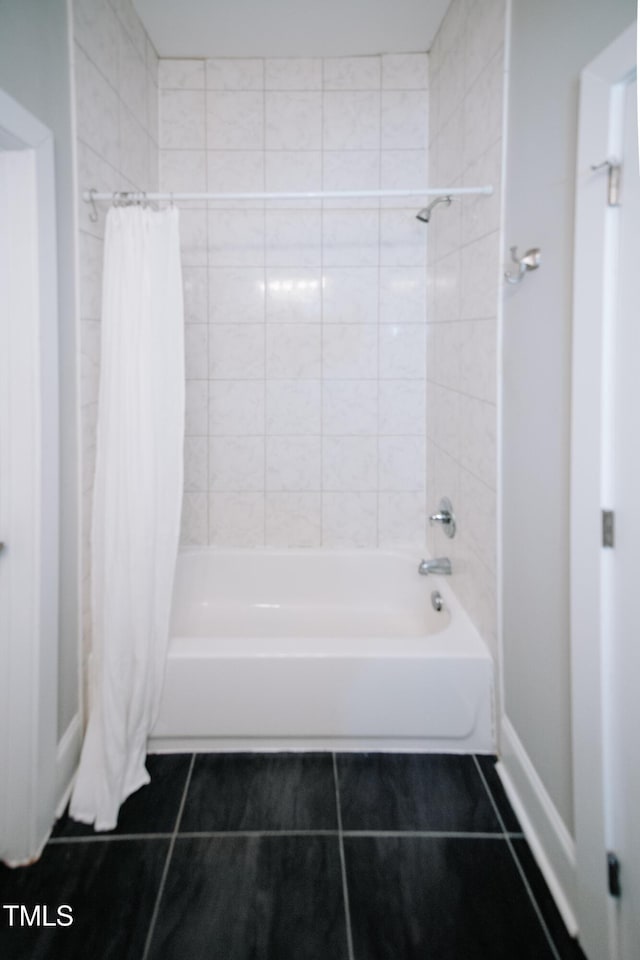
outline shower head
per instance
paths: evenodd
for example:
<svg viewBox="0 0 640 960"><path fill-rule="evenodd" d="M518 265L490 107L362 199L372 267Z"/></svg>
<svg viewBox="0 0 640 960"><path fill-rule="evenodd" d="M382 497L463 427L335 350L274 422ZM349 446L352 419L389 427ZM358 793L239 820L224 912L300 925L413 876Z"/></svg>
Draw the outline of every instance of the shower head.
<svg viewBox="0 0 640 960"><path fill-rule="evenodd" d="M453 198L450 196L439 196L434 198L428 206L422 209L417 213L416 218L425 223L429 223L432 211L437 204L445 202L448 207L451 203Z"/></svg>

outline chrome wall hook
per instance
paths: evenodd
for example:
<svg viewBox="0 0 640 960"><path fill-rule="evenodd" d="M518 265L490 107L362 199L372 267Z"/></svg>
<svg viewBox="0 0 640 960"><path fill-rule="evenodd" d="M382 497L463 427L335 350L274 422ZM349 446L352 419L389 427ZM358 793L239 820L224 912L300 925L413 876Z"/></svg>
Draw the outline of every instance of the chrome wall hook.
<svg viewBox="0 0 640 960"><path fill-rule="evenodd" d="M98 222L99 217L98 212L96 205L95 198L97 191L94 187L88 191L89 195L89 202L91 206L91 209L88 216L90 221L94 223Z"/></svg>
<svg viewBox="0 0 640 960"><path fill-rule="evenodd" d="M517 252L517 246L512 246L510 249L512 261L519 267L517 273L510 273L505 271L504 276L506 282L513 284L517 284L521 282L526 272L537 269L540 265L541 261L541 252L540 248L532 248L526 251L522 257L518 257Z"/></svg>

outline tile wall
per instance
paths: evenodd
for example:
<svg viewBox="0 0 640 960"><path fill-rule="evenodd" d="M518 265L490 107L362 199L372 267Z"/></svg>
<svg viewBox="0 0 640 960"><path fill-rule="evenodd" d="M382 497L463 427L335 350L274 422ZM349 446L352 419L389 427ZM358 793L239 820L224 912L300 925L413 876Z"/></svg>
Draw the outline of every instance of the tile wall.
<svg viewBox="0 0 640 960"><path fill-rule="evenodd" d="M457 594L496 656L497 652L496 600L497 321L498 301L502 288L500 276L500 188L502 173L502 124L504 77L505 0L453 0L430 52L430 134L429 161L432 183L444 186L494 185L494 196L463 199L436 209L429 225L427 388L427 465L428 511L434 511L442 494L451 497L458 519L458 532L453 542L433 528L427 536L431 552L452 557Z"/></svg>
<svg viewBox="0 0 640 960"><path fill-rule="evenodd" d="M243 547L269 545L284 547L418 545L424 543L426 322L426 229L414 218L419 202L410 201L244 201L180 204L186 308L187 402L183 543ZM428 60L426 54L328 59L160 60L160 187L168 191L302 191L420 187L428 181Z"/></svg>
<svg viewBox="0 0 640 960"><path fill-rule="evenodd" d="M75 102L79 193L92 188L102 191L158 189L158 120L157 57L130 0L73 0L73 17ZM81 383L82 532L83 610L83 669L90 645L90 536L93 478L94 474L99 365L102 266L106 205L99 204L99 217L95 223L90 220L91 207L82 202L78 202L79 238Z"/></svg>

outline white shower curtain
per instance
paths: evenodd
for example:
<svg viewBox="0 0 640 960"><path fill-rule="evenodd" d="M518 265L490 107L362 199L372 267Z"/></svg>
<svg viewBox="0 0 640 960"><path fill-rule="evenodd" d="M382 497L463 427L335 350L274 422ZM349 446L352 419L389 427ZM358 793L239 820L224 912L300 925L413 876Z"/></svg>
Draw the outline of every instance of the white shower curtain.
<svg viewBox="0 0 640 960"><path fill-rule="evenodd" d="M102 831L115 827L120 805L131 793L150 781L145 766L147 738L157 715L167 649L171 598L179 536L183 478L184 396L185 391L182 289L177 208L155 211L138 207L112 208L107 215L103 282L101 364L92 532L92 616L91 711L69 815Z"/></svg>

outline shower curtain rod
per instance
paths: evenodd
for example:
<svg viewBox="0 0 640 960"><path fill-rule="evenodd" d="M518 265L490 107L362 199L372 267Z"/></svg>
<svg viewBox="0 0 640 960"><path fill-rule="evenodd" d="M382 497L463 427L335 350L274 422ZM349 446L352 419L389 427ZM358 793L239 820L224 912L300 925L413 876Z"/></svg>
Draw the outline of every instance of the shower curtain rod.
<svg viewBox="0 0 640 960"><path fill-rule="evenodd" d="M368 198L391 198L440 196L493 195L493 185L475 187L406 189L408 190L368 190L334 191L280 192L232 192L228 193L198 192L157 192L123 191L99 192L93 189L84 192L82 197L85 202L104 201L139 203L150 201L221 201L232 200L327 199Z"/></svg>

